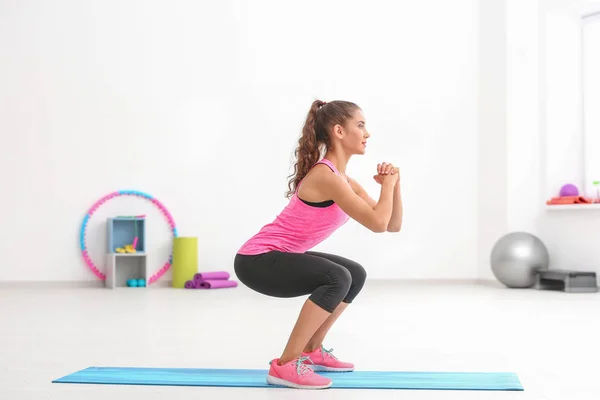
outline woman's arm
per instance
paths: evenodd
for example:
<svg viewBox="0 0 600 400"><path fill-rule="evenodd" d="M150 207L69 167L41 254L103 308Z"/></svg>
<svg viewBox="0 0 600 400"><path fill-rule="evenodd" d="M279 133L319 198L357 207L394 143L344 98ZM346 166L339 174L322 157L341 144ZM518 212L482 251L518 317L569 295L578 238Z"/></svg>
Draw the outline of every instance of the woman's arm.
<svg viewBox="0 0 600 400"><path fill-rule="evenodd" d="M402 226L403 214L403 208L399 180L395 185L393 193L392 212L389 222L386 228L386 232L399 232ZM373 209L377 203L357 181L352 178L348 177L348 180L354 192L368 204Z"/></svg>
<svg viewBox="0 0 600 400"><path fill-rule="evenodd" d="M400 182L398 181L395 186L394 190L393 201L393 208L391 217L388 225L386 231L389 232L399 232L401 229L403 218L403 206L402 202L400 186Z"/></svg>
<svg viewBox="0 0 600 400"><path fill-rule="evenodd" d="M318 179L319 190L328 198L332 199L342 210L352 218L361 224L374 232L385 232L390 220L393 210L393 195L395 183L394 178L387 178L382 182L379 200L372 206L364 201L348 184L337 175L330 173L317 173L314 179Z"/></svg>
<svg viewBox="0 0 600 400"><path fill-rule="evenodd" d="M372 208L374 208L377 203L378 202L371 197L369 195L363 187L355 180L353 178L347 177L348 180L354 192L360 197Z"/></svg>

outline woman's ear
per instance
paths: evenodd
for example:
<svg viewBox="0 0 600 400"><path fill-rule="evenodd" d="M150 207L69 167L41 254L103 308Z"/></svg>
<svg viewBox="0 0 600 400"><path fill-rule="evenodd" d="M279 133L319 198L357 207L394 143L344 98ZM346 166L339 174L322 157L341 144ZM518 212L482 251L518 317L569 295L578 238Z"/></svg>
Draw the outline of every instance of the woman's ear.
<svg viewBox="0 0 600 400"><path fill-rule="evenodd" d="M334 134L338 139L342 139L343 137L343 128L341 125L337 124L333 127L333 132Z"/></svg>

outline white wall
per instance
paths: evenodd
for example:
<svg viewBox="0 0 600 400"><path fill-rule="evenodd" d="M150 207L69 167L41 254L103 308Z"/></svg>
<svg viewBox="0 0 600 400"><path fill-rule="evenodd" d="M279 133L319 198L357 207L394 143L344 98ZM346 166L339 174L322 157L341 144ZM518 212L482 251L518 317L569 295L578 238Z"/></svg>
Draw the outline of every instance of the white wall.
<svg viewBox="0 0 600 400"><path fill-rule="evenodd" d="M600 251L597 245L597 225L600 220L600 211L548 211L544 200L557 195L562 184L573 183L583 188L584 171L581 120L581 41L580 18L583 13L600 9L600 2L594 1L551 0L505 0L504 5L506 24L506 40L504 63L498 50L498 63L507 68L496 67L497 77L506 79L506 92L497 91L496 98L501 103L505 99L506 114L498 116L498 124L506 123L506 131L497 133L491 140L501 144L502 156L496 155L499 167L506 161L506 182L499 171L494 172L500 180L494 190L497 195L503 195L502 188L506 186L506 207L493 219L488 216L488 226L480 215L480 230L488 229L502 234L523 229L537 235L546 243L551 255L551 268L567 268L600 271ZM479 247L478 277L482 279L493 279L488 260L494 240L488 240ZM480 198L489 189L480 185ZM491 41L489 34L483 41ZM494 7L503 8L497 2Z"/></svg>
<svg viewBox="0 0 600 400"><path fill-rule="evenodd" d="M0 21L0 172L4 195L0 199L4 229L0 230L0 280L96 280L79 258L78 229L88 207L103 194L120 189L138 189L156 196L172 211L181 235L199 236L200 270L231 270L234 253L245 240L276 215L286 203L284 196L291 155L305 115L313 98L353 100L364 107L372 135L368 155L354 160L348 171L377 196L376 185L370 181L378 161L389 160L401 166L406 216L402 234L376 235L352 222L319 248L362 261L372 278L475 278L477 257L478 5L477 0L410 2L304 2L293 4L274 1L110 1L96 2L28 0L3 4ZM102 265L104 217L116 214L149 213L152 269L157 269L168 253L169 233L156 212L146 202L118 199L98 211L90 223L89 245L93 258Z"/></svg>
<svg viewBox="0 0 600 400"><path fill-rule="evenodd" d="M479 11L479 101L478 124L478 208L477 279L489 279L491 272L489 268L489 255L494 242L507 231L507 142L506 138L507 122L507 85L506 44L507 16L505 1L481 1Z"/></svg>
<svg viewBox="0 0 600 400"><path fill-rule="evenodd" d="M523 230L537 234L536 223L538 214L544 207L539 188L544 154L541 147L543 138L540 126L538 56L539 49L537 0L505 0L493 2L481 1L480 16L480 90L479 201L478 226L479 234L477 279L486 280L494 279L489 262L492 247L501 236L512 231Z"/></svg>

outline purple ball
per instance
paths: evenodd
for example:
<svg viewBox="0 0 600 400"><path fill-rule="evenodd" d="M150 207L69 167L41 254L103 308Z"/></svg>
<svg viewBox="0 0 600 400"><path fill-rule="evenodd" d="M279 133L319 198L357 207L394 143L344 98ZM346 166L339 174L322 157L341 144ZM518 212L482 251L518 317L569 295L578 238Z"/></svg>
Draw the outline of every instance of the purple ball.
<svg viewBox="0 0 600 400"><path fill-rule="evenodd" d="M561 197L566 196L578 196L579 194L578 188L575 185L571 184L566 184L561 187L560 191L560 195Z"/></svg>

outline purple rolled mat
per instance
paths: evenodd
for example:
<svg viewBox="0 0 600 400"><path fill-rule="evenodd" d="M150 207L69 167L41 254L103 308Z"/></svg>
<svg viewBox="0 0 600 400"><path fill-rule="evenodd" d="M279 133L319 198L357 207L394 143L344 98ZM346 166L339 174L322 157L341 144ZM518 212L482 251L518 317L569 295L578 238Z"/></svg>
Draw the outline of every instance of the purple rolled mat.
<svg viewBox="0 0 600 400"><path fill-rule="evenodd" d="M206 289L227 288L237 287L237 283L236 281L226 280L204 280L201 284L201 288Z"/></svg>
<svg viewBox="0 0 600 400"><path fill-rule="evenodd" d="M198 281L211 280L227 280L230 278L230 274L228 272L222 271L218 271L214 272L204 272L195 274L194 279L194 280Z"/></svg>
<svg viewBox="0 0 600 400"><path fill-rule="evenodd" d="M196 284L193 280L189 280L187 281L186 281L184 286L185 286L186 289L194 289L199 287Z"/></svg>

